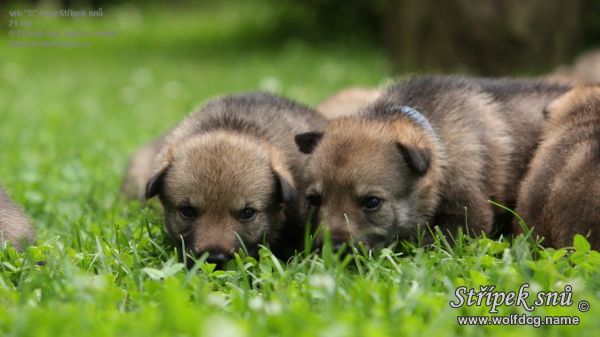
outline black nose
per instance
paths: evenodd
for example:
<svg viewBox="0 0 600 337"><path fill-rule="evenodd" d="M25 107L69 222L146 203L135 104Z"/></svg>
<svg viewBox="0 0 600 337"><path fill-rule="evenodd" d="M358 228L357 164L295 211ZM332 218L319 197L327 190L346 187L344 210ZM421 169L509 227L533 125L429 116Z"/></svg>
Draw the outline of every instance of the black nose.
<svg viewBox="0 0 600 337"><path fill-rule="evenodd" d="M232 258L231 254L221 251L208 251L209 254L207 258L206 262L215 264L219 267L223 267L226 263L226 262ZM200 255L205 252L202 252Z"/></svg>
<svg viewBox="0 0 600 337"><path fill-rule="evenodd" d="M338 251L348 246L346 243L346 241L340 240L331 240L331 247L334 251Z"/></svg>
<svg viewBox="0 0 600 337"><path fill-rule="evenodd" d="M334 251L339 251L348 249L349 243L344 240L332 240L332 247Z"/></svg>
<svg viewBox="0 0 600 337"><path fill-rule="evenodd" d="M348 252L351 245L350 240L344 237L331 237L329 242L332 244L330 246L333 252ZM320 244L321 248L326 243L322 241Z"/></svg>

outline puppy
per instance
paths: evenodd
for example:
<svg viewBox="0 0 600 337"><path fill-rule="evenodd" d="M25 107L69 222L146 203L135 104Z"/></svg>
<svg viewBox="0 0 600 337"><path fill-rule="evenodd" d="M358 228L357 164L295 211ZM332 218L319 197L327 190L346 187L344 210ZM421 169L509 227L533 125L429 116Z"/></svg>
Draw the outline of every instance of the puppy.
<svg viewBox="0 0 600 337"><path fill-rule="evenodd" d="M569 246L575 234L587 235L594 249L600 250L600 85L577 87L548 105L546 109L549 121L546 126L542 142L535 155L528 173L521 185L519 194L517 211L523 218L528 226L533 228L535 233L545 238L544 245L556 247Z"/></svg>
<svg viewBox="0 0 600 337"><path fill-rule="evenodd" d="M351 115L356 113L370 103L376 100L379 96L381 94L379 90L375 89L356 87L352 87L340 91L326 99L317 106L317 110L325 116L330 119L343 116Z"/></svg>
<svg viewBox="0 0 600 337"><path fill-rule="evenodd" d="M558 82L563 82L579 84L587 84L600 83L600 50L596 49L587 52L578 57L572 65L565 65L561 66L545 77L546 80Z"/></svg>
<svg viewBox="0 0 600 337"><path fill-rule="evenodd" d="M35 238L35 233L29 222L28 218L19 207L10 200L4 189L0 185L0 242L9 241L19 252L22 248L22 243L32 243Z"/></svg>
<svg viewBox="0 0 600 337"><path fill-rule="evenodd" d="M166 144L166 134L149 143L146 144L136 151L130 160L124 175L121 192L126 198L131 199L145 200L146 183L152 175L154 167L157 165L158 155Z"/></svg>
<svg viewBox="0 0 600 337"><path fill-rule="evenodd" d="M552 101L569 91L573 87L566 84L554 83L541 80L507 79L508 78L499 79L475 78L474 81L497 102L501 104L501 114L508 127L507 131L516 145L513 150L512 171L509 175L507 185L509 190L508 203L504 205L514 210L519 186L528 169L528 164L531 160L540 140L546 120L544 116L544 109ZM512 216L509 216L499 224L499 232L505 234L511 234L511 228Z"/></svg>
<svg viewBox="0 0 600 337"><path fill-rule="evenodd" d="M518 179L527 164L530 148L535 146L542 119L542 105L534 104L540 111L531 111L530 99L539 95L538 90L512 91L504 87L516 85L509 81L493 81L452 77L423 77L403 81L390 88L358 115L331 120L322 132L312 132L297 135L295 139L300 151L312 155L305 169L307 186L305 207L313 208L316 223L326 223L335 246L348 241L362 242L369 246L385 245L397 238L412 240L416 238L418 225L438 225L447 233L455 233L459 227L472 234L491 233L495 219L503 212L489 204L488 198L504 204L514 204Z"/></svg>
<svg viewBox="0 0 600 337"><path fill-rule="evenodd" d="M242 245L254 256L260 244L267 242L277 254L285 256L287 250L295 247L295 240L302 239L304 217L299 210L296 196L298 192L303 193L303 183L301 175L307 157L296 150L294 135L323 127L325 120L318 112L280 97L257 93L222 97L206 104L199 112L192 114L167 135L166 143L159 157L157 168L147 184L146 197L158 195L163 206L166 229L177 245L197 256L208 253L208 261L222 266Z"/></svg>

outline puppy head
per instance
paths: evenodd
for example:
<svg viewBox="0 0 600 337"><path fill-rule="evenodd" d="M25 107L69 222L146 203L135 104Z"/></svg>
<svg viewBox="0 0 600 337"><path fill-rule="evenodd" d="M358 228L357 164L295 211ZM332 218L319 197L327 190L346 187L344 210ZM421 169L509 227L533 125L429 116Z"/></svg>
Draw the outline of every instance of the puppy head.
<svg viewBox="0 0 600 337"><path fill-rule="evenodd" d="M389 243L397 237L412 239L418 225L429 215L437 201L437 190L435 181L437 160L432 136L407 120L381 121L347 117L331 121L322 133L308 133L295 136L297 144L302 153L312 153L305 171L307 183L305 207L313 209L314 221L323 225L329 230L333 242L361 242L371 247Z"/></svg>
<svg viewBox="0 0 600 337"><path fill-rule="evenodd" d="M589 112L596 115L600 110L600 85L582 85L574 88L548 104L544 110L544 114L548 121L549 128L557 128L562 126L566 120L576 112Z"/></svg>
<svg viewBox="0 0 600 337"><path fill-rule="evenodd" d="M240 238L251 255L255 254L259 244L276 240L286 219L285 209L295 198L295 190L291 175L284 163L279 152L267 143L246 136L225 132L213 132L192 138L182 143L171 146L165 151L163 163L147 184L147 197L150 198L158 194L164 207L165 223L168 232L179 247L185 245L186 250L197 256L207 252L209 261L222 265L241 247Z"/></svg>

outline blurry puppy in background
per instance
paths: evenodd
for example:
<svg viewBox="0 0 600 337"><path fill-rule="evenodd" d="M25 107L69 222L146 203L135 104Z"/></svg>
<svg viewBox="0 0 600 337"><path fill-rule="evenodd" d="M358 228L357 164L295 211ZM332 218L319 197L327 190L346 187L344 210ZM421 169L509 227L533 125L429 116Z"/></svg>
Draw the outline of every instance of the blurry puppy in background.
<svg viewBox="0 0 600 337"><path fill-rule="evenodd" d="M571 245L574 234L587 235L594 249L600 249L600 85L577 87L548 105L546 109L548 120L541 144L536 153L528 173L521 185L518 201L517 211L533 231L544 238L543 244L555 247L563 247Z"/></svg>
<svg viewBox="0 0 600 337"><path fill-rule="evenodd" d="M12 202L2 186L0 186L0 242L9 241L19 252L23 247L23 243L31 244L35 239L35 233L29 222L29 220L22 210L22 209Z"/></svg>
<svg viewBox="0 0 600 337"><path fill-rule="evenodd" d="M578 57L573 64L560 66L548 75L544 77L547 80L561 83L582 84L587 84L600 83L600 49L594 49L583 54Z"/></svg>
<svg viewBox="0 0 600 337"><path fill-rule="evenodd" d="M352 115L359 112L363 108L378 98L381 93L378 89L365 88L361 87L352 87L340 91L322 101L317 107L317 110L329 119L345 116Z"/></svg>
<svg viewBox="0 0 600 337"><path fill-rule="evenodd" d="M304 183L301 175L307 156L298 152L294 142L294 134L322 128L325 120L318 112L283 98L266 94L252 93L227 96L210 101L200 110L187 118L168 134L153 173L147 184L146 198L158 195L163 206L166 229L178 247L197 256L208 253L208 261L222 266L243 245L251 255L255 255L260 244L267 243L280 257L292 252L303 239L304 216L298 208L296 194L303 193Z"/></svg>
<svg viewBox="0 0 600 337"><path fill-rule="evenodd" d="M520 85L520 90L511 89L517 82L451 77L422 77L405 80L391 87L359 114L331 120L322 132L317 131L296 135L296 141L300 151L312 155L305 169L307 186L305 197L305 207L314 209L316 223L327 227L335 245L352 242L362 242L371 247L391 243L395 238L416 240L418 225L439 225L444 233L454 233L461 227L471 234L492 233L494 221L504 212L488 204L488 199L510 205L515 203L519 178L523 175L542 127L543 107L547 102L568 89L531 81Z"/></svg>

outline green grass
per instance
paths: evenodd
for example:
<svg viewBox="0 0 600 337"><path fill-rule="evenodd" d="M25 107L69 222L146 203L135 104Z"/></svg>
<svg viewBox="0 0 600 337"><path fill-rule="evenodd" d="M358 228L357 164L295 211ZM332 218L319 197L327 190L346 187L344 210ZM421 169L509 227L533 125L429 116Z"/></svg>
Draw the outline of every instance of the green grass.
<svg viewBox="0 0 600 337"><path fill-rule="evenodd" d="M544 250L523 236L512 242L459 237L452 246L442 239L432 248L405 247L400 254L387 249L374 255L357 254L341 257L328 253L299 256L286 263L275 258L264 249L259 260L241 256L224 271L214 271L211 265L199 264L189 272L179 263L162 230L160 208L122 200L118 194L121 176L129 155L141 144L166 130L195 107L215 95L257 89L271 90L312 105L342 87L352 85L377 85L386 79L387 67L382 51L364 42L331 41L314 46L298 40L280 40L268 34L273 11L267 6L246 3L203 5L193 8L149 8L142 11L129 7L105 9L105 18L73 21L34 21L34 25L48 29L116 30L118 37L93 40L95 45L88 48L7 48L6 33L0 39L0 177L7 190L29 213L40 237L37 245L20 254L7 247L0 248L0 336L296 336L473 336L488 335L575 336L600 335L600 255L579 238L574 249ZM569 307L539 307L533 315L578 315L582 319L578 327L458 326L457 315L486 315L487 307L450 308L455 287L493 284L501 290L515 290L526 281L536 290L562 290L565 284L572 284L575 304ZM584 299L590 302L590 312L579 313L576 302ZM502 307L499 314L522 313L522 308Z"/></svg>

